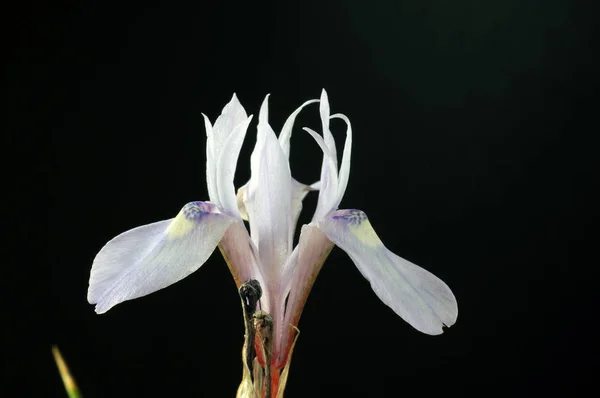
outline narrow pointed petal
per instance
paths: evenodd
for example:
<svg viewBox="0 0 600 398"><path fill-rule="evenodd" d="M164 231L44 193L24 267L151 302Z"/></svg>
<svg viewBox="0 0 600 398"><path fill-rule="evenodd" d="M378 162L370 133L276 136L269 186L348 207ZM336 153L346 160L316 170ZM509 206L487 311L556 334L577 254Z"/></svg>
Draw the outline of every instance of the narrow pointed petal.
<svg viewBox="0 0 600 398"><path fill-rule="evenodd" d="M247 114L234 93L231 100L223 109L221 114L215 122L214 126L211 126L209 119L203 114L207 138L206 150L207 160L207 165L206 170L208 191L210 200L221 207L221 199L219 196L218 181L217 174L221 157L224 151L227 151L228 139L236 127L248 119Z"/></svg>
<svg viewBox="0 0 600 398"><path fill-rule="evenodd" d="M303 108L310 104L320 101L315 99L305 102L290 115L286 121L279 135L278 139L285 155L289 158L290 150L290 140L294 123L296 118Z"/></svg>
<svg viewBox="0 0 600 398"><path fill-rule="evenodd" d="M323 135L324 141L328 148L331 153L334 154L335 162L335 168L337 171L337 153L336 148L335 141L331 132L329 128L330 120L330 109L327 92L323 89L321 94L320 103L320 113L323 131Z"/></svg>
<svg viewBox="0 0 600 398"><path fill-rule="evenodd" d="M215 156L218 156L221 152L223 146L227 138L234 128L248 118L246 112L234 93L229 103L225 105L220 116L216 120L213 127L214 135Z"/></svg>
<svg viewBox="0 0 600 398"><path fill-rule="evenodd" d="M234 177L239 155L245 136L249 124L253 116L250 116L235 127L229 136L219 159L216 172L216 179L221 208L231 216L240 217L237 202L236 194L234 184Z"/></svg>
<svg viewBox="0 0 600 398"><path fill-rule="evenodd" d="M103 247L94 260L92 267L88 292L88 301L96 306L96 313L104 313L115 305L124 301L144 296L168 286L182 279L196 270L207 260L230 225L236 219L220 213L214 204L207 202L192 202L185 205L174 219L162 221L132 229L114 238Z"/></svg>
<svg viewBox="0 0 600 398"><path fill-rule="evenodd" d="M334 138L329 128L330 122L330 107L326 91L323 88L320 99L320 114L323 132L323 141L328 150L329 156L328 160L324 155L322 164L321 179L323 186L319 193L318 203L313 220L318 220L331 211L337 209L333 206L337 198L338 182L338 169L337 152Z"/></svg>
<svg viewBox="0 0 600 398"><path fill-rule="evenodd" d="M303 130L307 131L312 136L323 151L323 159L320 184L320 190L316 209L313 217L313 221L318 220L322 218L334 209L333 205L336 201L337 197L338 181L338 177L337 166L335 158L335 153L332 153L321 136L312 129L304 127Z"/></svg>
<svg viewBox="0 0 600 398"><path fill-rule="evenodd" d="M214 135L213 128L210 121L206 115L202 114L204 121L207 139L206 150L206 177L209 196L210 201L214 203L220 203L218 195L218 190L216 180L216 168L217 160L215 156L214 139Z"/></svg>
<svg viewBox="0 0 600 398"><path fill-rule="evenodd" d="M271 94L267 94L264 99L259 112L259 124L268 124L268 100Z"/></svg>
<svg viewBox="0 0 600 398"><path fill-rule="evenodd" d="M259 166L258 170L253 169L251 179L256 180L260 189L256 190L251 204L248 209L252 236L256 243L264 273L268 280L267 283L273 282L278 278L280 269L284 264L291 249L293 235L292 220L292 180L288 162L281 148L273 131L268 124L259 124L258 129L264 143L259 159Z"/></svg>
<svg viewBox="0 0 600 398"><path fill-rule="evenodd" d="M261 270L266 279L267 284L274 288L277 283L282 268L292 247L293 230L292 221L292 180L288 160L281 148L273 130L268 123L268 95L264 101L259 114L259 123L257 127L257 141L251 157L251 177L248 185L247 200L245 205L248 215L252 239L255 243L260 257Z"/></svg>
<svg viewBox="0 0 600 398"><path fill-rule="evenodd" d="M373 229L365 213L359 210L340 210L331 214L317 225L328 238L348 254L364 277L370 282L374 291L381 300L417 330L430 335L442 334L444 325L449 327L455 323L458 313L457 302L450 288L441 280L429 272L389 251L383 244Z"/></svg>
<svg viewBox="0 0 600 398"><path fill-rule="evenodd" d="M352 139L352 133L351 124L349 120L345 115L341 114L336 114L331 116L331 119L336 118L342 119L347 125L346 137L343 151L342 162L339 173L339 179L337 191L337 198L331 211L337 209L343 197L346 190L349 178L350 168L351 155Z"/></svg>

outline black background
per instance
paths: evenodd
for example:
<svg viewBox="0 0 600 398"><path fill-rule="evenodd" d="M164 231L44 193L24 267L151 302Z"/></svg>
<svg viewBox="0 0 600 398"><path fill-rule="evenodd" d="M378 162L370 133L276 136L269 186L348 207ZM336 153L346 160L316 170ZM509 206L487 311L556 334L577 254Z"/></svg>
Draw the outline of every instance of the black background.
<svg viewBox="0 0 600 398"><path fill-rule="evenodd" d="M49 347L59 344L85 397L208 396L233 397L240 380L243 327L235 285L218 251L200 270L179 283L147 297L124 303L99 317L85 299L92 258L107 240L132 227L174 216L185 202L208 199L205 181L205 136L201 111L214 120L235 91L249 114L256 114L265 95L271 93L270 121L276 132L296 106L328 89L332 112L344 112L353 123L354 143L350 182L341 207L363 209L389 249L437 274L452 288L460 304L457 324L436 338L418 333L381 303L342 250L333 250L316 282L299 325L302 332L293 359L286 397L341 396L371 397L463 395L586 395L597 370L594 243L586 240L594 230L598 121L594 10L584 2L522 0L258 2L118 3L77 0L20 4L20 9L5 12L8 68L3 140L6 225L3 334L3 397L65 396ZM316 105L300 115L292 141L292 173L306 184L319 178L320 150L300 126L320 127ZM256 120L246 138L236 177L236 187L247 181ZM302 221L307 222L317 195L307 198ZM340 149L344 130L342 122L332 124Z"/></svg>

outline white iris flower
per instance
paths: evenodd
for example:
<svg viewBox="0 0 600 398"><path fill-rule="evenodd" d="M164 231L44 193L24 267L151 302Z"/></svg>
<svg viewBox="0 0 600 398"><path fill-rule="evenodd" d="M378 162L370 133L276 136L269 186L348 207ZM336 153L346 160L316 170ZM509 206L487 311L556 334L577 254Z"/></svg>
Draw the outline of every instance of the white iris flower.
<svg viewBox="0 0 600 398"><path fill-rule="evenodd" d="M88 301L96 306L96 313L103 313L119 303L149 294L177 282L198 269L218 245L239 287L251 280L257 282L262 294L256 304L257 312L248 314L255 324L247 323L254 341L246 341L244 352L244 378L237 397L282 397L300 316L310 290L323 263L335 244L344 250L369 282L377 296L415 329L430 335L442 334L443 326L453 326L458 316L457 302L452 292L444 282L429 272L389 251L378 237L364 212L355 209L337 210L348 184L352 138L351 124L343 114L331 115L327 95L323 89L320 100L307 101L288 117L278 137L268 123L268 95L260 109L256 144L251 157L251 179L236 192L233 181L239 154L251 118L234 95L214 124L205 115L207 166L207 182L210 201L187 203L175 218L138 227L123 233L108 242L95 257L89 282ZM306 128L323 151L320 181L311 185L303 185L292 178L289 163L290 140L295 118L304 107L319 101L323 135ZM318 204L311 222L302 226L299 242L294 248L293 238L303 199L312 190L319 190ZM336 146L328 125L333 118L340 118L348 125L341 165L338 169ZM264 315L268 317L269 334L265 338ZM249 221L249 233L243 221Z"/></svg>

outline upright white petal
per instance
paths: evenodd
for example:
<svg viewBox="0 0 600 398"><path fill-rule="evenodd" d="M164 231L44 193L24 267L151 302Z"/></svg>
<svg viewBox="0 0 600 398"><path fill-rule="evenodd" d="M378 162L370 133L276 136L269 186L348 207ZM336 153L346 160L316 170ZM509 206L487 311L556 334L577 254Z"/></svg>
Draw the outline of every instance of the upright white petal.
<svg viewBox="0 0 600 398"><path fill-rule="evenodd" d="M259 124L268 124L268 111L269 113L268 106L268 102L270 95L271 94L267 94L261 105L261 107L259 113Z"/></svg>
<svg viewBox="0 0 600 398"><path fill-rule="evenodd" d="M204 121L207 139L206 146L206 173L207 187L210 201L219 205L220 202L218 194L218 189L216 181L216 169L217 159L215 158L214 137L213 128L209 119L205 114L202 114Z"/></svg>
<svg viewBox="0 0 600 398"><path fill-rule="evenodd" d="M330 152L334 154L336 170L337 170L337 154L335 141L331 132L329 128L330 120L330 107L327 92L323 89L321 94L320 103L320 113L322 125L323 133L323 137L326 144Z"/></svg>
<svg viewBox="0 0 600 398"><path fill-rule="evenodd" d="M315 191L319 190L320 182L316 182L310 185L303 184L292 178L292 222L294 229L303 206L302 205L303 200L310 191ZM236 196L239 213L243 220L248 221L247 205L245 204L250 201L249 190L249 184L247 183L239 188Z"/></svg>
<svg viewBox="0 0 600 398"><path fill-rule="evenodd" d="M247 115L246 112L234 93L229 103L225 105L220 116L216 120L213 127L214 135L214 139L215 155L218 156L221 152L229 134L234 130L234 128L247 119Z"/></svg>
<svg viewBox="0 0 600 398"><path fill-rule="evenodd" d="M332 153L321 136L311 129L304 127L306 128L302 128L312 136L323 151L323 159L320 184L320 190L316 209L313 218L313 222L320 219L333 210L333 205L337 199L338 179L338 172L335 157L335 153Z"/></svg>
<svg viewBox="0 0 600 398"><path fill-rule="evenodd" d="M292 181L287 158L283 152L273 131L266 120L268 112L267 98L260 112L256 147L251 159L250 202L247 207L251 230L251 236L257 245L263 273L268 283L275 283L291 249L293 236L292 229Z"/></svg>
<svg viewBox="0 0 600 398"><path fill-rule="evenodd" d="M218 190L217 175L218 164L229 137L236 127L247 120L247 114L234 93L232 98L228 104L224 107L221 114L215 122L214 126L211 126L209 119L203 114L207 137L206 151L207 157L207 165L206 169L207 179L207 183L210 200L221 207L221 201Z"/></svg>
<svg viewBox="0 0 600 398"><path fill-rule="evenodd" d="M265 273L274 276L278 273L269 271L282 267L291 249L292 238L291 231L291 176L287 162L273 132L268 130L258 178L260 187L257 191L250 215L250 223L257 228L257 244L262 265L266 269ZM263 126L258 129L267 128Z"/></svg>
<svg viewBox="0 0 600 398"><path fill-rule="evenodd" d="M339 173L339 178L337 190L337 198L330 211L336 210L338 207L343 197L346 190L349 178L351 157L352 137L352 133L351 124L348 118L342 114L336 114L331 116L331 119L336 118L342 119L347 125L346 137L343 151L342 162Z"/></svg>
<svg viewBox="0 0 600 398"><path fill-rule="evenodd" d="M144 296L168 286L182 279L199 268L210 256L230 225L235 219L219 212L214 204L207 202L192 202L185 205L175 218L135 228L119 235L107 243L96 256L93 263L89 282L88 301L96 306L96 313L104 313L115 305L124 301Z"/></svg>
<svg viewBox="0 0 600 398"><path fill-rule="evenodd" d="M292 178L292 222L294 230L298 218L302 208L302 202L307 193L311 191L319 190L320 182L313 183L312 185L306 185L299 182ZM296 118L303 108L310 104L320 101L315 99L307 101L295 110L287 119L279 135L278 140L285 155L289 160L290 144L290 140L293 127ZM246 202L251 201L250 186L250 181L238 189L236 198L240 214L243 219L248 221L247 207ZM261 107L259 115L259 124L268 124L268 99L270 95L267 96ZM258 170L259 166L258 159L258 154L261 153L264 143L262 139L261 142L257 142L256 148L252 156L251 164L253 170ZM257 179L255 180L254 190L256 188Z"/></svg>
<svg viewBox="0 0 600 398"><path fill-rule="evenodd" d="M455 323L458 315L457 302L450 288L441 280L429 272L389 251L383 244L373 229L365 213L359 210L339 210L328 216L317 225L328 238L348 254L364 277L369 280L374 291L381 300L416 329L426 334L435 335L442 333L444 325L449 327Z"/></svg>
<svg viewBox="0 0 600 398"><path fill-rule="evenodd" d="M250 116L235 127L227 139L217 164L216 177L219 198L221 207L231 216L240 217L238 208L234 183L234 177L239 155L247 129L252 117Z"/></svg>

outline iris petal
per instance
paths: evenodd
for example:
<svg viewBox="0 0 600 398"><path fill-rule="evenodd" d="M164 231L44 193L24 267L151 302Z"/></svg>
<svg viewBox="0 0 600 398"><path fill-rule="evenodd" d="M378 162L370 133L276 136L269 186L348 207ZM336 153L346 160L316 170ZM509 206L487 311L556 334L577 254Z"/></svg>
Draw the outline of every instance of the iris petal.
<svg viewBox="0 0 600 398"><path fill-rule="evenodd" d="M297 325L299 319L309 293L323 264L334 245L321 230L313 225L303 225L298 244L286 265L286 270L291 273L289 286L290 288L285 314L285 318L283 323L284 327L278 330L279 334L276 337L276 343L280 353L286 352L285 345L289 344L292 334L289 325ZM277 358L281 361L285 361L285 358Z"/></svg>
<svg viewBox="0 0 600 398"><path fill-rule="evenodd" d="M239 154L246 134L247 128L253 116L250 116L235 127L229 136L219 159L216 172L216 179L221 208L226 211L229 215L239 217L239 213L234 184L234 178Z"/></svg>
<svg viewBox="0 0 600 398"><path fill-rule="evenodd" d="M370 282L374 291L381 300L416 329L426 334L437 335L443 332L442 327L454 325L458 315L457 302L450 288L441 280L429 272L389 251L383 244L373 229L365 213L359 210L339 210L329 215L317 225L328 238L348 254L364 277Z"/></svg>
<svg viewBox="0 0 600 398"><path fill-rule="evenodd" d="M144 296L166 287L182 279L198 269L210 256L230 225L236 219L219 213L215 205L208 202L191 202L184 206L174 219L162 221L135 228L119 235L107 243L95 257L91 270L88 300L91 304L96 304L96 313L104 313L115 305L124 301Z"/></svg>
<svg viewBox="0 0 600 398"><path fill-rule="evenodd" d="M331 119L336 118L342 119L346 123L347 127L346 136L342 157L342 161L339 172L339 179L337 193L337 198L332 210L337 209L343 197L346 190L349 178L350 168L351 155L352 139L352 131L351 124L349 120L345 115L341 114L336 114L331 116Z"/></svg>

